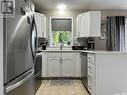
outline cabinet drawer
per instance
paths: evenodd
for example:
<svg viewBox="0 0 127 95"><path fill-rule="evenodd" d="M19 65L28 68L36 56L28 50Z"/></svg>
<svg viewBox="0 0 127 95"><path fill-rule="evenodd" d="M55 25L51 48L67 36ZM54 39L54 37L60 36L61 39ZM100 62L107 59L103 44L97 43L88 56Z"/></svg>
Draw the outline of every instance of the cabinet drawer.
<svg viewBox="0 0 127 95"><path fill-rule="evenodd" d="M93 92L94 94L95 88L95 76L90 73L88 75L88 89L91 94L94 95Z"/></svg>
<svg viewBox="0 0 127 95"><path fill-rule="evenodd" d="M51 52L52 53L47 53L48 58L54 58L55 57L56 58L60 58L61 57L61 53L57 53Z"/></svg>
<svg viewBox="0 0 127 95"><path fill-rule="evenodd" d="M95 65L93 65L93 64L88 62L88 71L92 73L93 74L95 74Z"/></svg>
<svg viewBox="0 0 127 95"><path fill-rule="evenodd" d="M88 74L87 75L93 79L95 79L95 74L94 74L89 71L88 70Z"/></svg>
<svg viewBox="0 0 127 95"><path fill-rule="evenodd" d="M95 65L94 54L88 54L87 57L87 61Z"/></svg>

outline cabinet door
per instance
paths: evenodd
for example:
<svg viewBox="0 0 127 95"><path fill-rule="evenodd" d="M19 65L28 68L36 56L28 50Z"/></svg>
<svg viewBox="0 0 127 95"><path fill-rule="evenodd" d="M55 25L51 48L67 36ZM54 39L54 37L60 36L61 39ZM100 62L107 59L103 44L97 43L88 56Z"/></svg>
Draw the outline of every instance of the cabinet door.
<svg viewBox="0 0 127 95"><path fill-rule="evenodd" d="M48 53L44 52L42 54L42 77L47 77L47 54Z"/></svg>
<svg viewBox="0 0 127 95"><path fill-rule="evenodd" d="M96 37L101 36L101 12L99 11L91 11L90 14L90 34L89 35L93 37Z"/></svg>
<svg viewBox="0 0 127 95"><path fill-rule="evenodd" d="M62 77L74 77L74 63L73 59L75 58L63 58L62 61Z"/></svg>
<svg viewBox="0 0 127 95"><path fill-rule="evenodd" d="M44 23L43 27L44 25L43 31L43 35L45 39L46 37L46 18L47 17L43 16Z"/></svg>
<svg viewBox="0 0 127 95"><path fill-rule="evenodd" d="M89 13L84 13L81 18L81 33L80 37L88 37L89 36L90 28L90 18Z"/></svg>
<svg viewBox="0 0 127 95"><path fill-rule="evenodd" d="M77 37L80 37L81 27L81 15L78 15L77 18Z"/></svg>
<svg viewBox="0 0 127 95"><path fill-rule="evenodd" d="M42 26L42 17L39 13L35 13L34 15L35 19L35 21L37 29L38 37L43 37L42 28L43 24Z"/></svg>
<svg viewBox="0 0 127 95"><path fill-rule="evenodd" d="M101 12L99 11L91 11L78 15L77 19L78 23L77 22L78 26L77 24L78 27L79 37L99 37L101 34L101 30L100 32L101 28Z"/></svg>
<svg viewBox="0 0 127 95"><path fill-rule="evenodd" d="M91 94L91 95L95 95L95 77L92 73L88 71L88 89Z"/></svg>
<svg viewBox="0 0 127 95"><path fill-rule="evenodd" d="M39 37L46 37L46 18L43 14L37 13L34 14L37 30L38 36Z"/></svg>
<svg viewBox="0 0 127 95"><path fill-rule="evenodd" d="M75 65L74 60L74 54L72 53L62 53L62 77L74 77L74 69Z"/></svg>
<svg viewBox="0 0 127 95"><path fill-rule="evenodd" d="M42 30L42 34L45 39L46 37L46 19L45 15L41 14L42 18L42 27L41 25Z"/></svg>
<svg viewBox="0 0 127 95"><path fill-rule="evenodd" d="M48 58L48 77L60 77L61 73L60 69L61 65L60 67L61 64L60 63L60 58Z"/></svg>

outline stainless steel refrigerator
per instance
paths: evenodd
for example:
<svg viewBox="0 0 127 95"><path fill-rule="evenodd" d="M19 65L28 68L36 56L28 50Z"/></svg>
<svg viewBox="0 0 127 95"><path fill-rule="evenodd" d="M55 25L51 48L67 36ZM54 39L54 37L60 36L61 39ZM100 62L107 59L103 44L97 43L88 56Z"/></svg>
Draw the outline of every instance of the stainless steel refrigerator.
<svg viewBox="0 0 127 95"><path fill-rule="evenodd" d="M36 25L34 19L33 13L30 7L30 1L28 0L15 0L15 13L14 17L5 17L4 20L4 81L5 95L34 95L35 91L34 84L34 65L37 47L37 36Z"/></svg>

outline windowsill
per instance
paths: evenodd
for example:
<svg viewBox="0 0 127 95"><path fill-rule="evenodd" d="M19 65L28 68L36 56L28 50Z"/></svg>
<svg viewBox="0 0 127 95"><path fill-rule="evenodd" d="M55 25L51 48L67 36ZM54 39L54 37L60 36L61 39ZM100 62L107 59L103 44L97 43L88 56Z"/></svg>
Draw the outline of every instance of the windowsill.
<svg viewBox="0 0 127 95"><path fill-rule="evenodd" d="M47 48L47 50L60 50L60 48L56 47L49 47L51 48ZM72 50L72 48L70 47L63 47L62 50Z"/></svg>

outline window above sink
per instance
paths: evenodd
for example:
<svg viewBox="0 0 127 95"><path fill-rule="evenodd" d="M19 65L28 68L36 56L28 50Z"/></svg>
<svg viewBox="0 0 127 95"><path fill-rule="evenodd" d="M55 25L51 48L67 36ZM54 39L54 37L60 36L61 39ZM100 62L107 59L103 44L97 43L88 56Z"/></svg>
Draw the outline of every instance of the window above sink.
<svg viewBox="0 0 127 95"><path fill-rule="evenodd" d="M50 47L60 47L62 45L64 49L64 47L68 47L72 46L73 42L73 18L71 17L63 17L65 18L59 17L51 17L50 20Z"/></svg>

